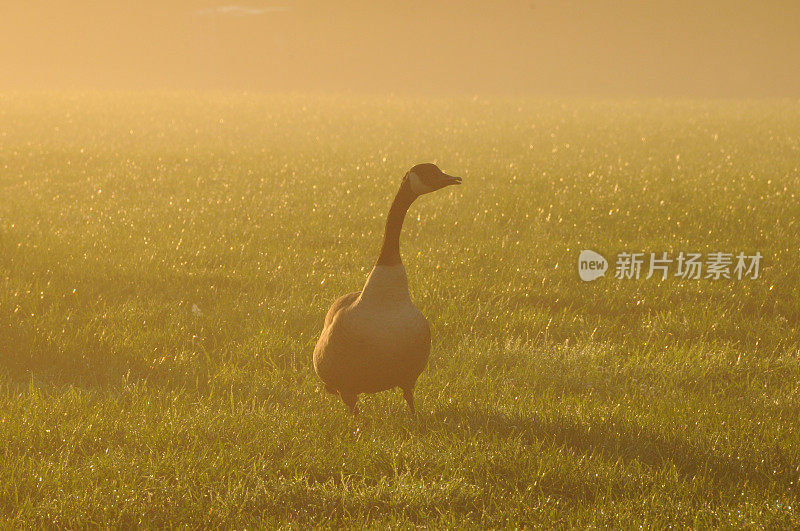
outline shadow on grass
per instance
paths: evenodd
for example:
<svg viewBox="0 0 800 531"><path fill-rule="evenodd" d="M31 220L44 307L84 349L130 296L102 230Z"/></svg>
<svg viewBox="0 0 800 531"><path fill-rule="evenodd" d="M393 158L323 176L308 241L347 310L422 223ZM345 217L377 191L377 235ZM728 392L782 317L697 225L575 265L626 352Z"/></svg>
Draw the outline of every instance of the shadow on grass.
<svg viewBox="0 0 800 531"><path fill-rule="evenodd" d="M527 444L562 446L581 454L598 455L609 461L638 461L647 466L658 469L670 464L685 478L705 477L720 487L740 486L744 482L762 487L775 486L796 490L800 463L774 453L757 457L747 456L722 455L693 443L677 434L649 433L645 430L633 431L601 422L579 423L564 417L555 420L504 414L490 411L468 410L452 406L446 406L432 414L435 424L443 425L454 431L483 432L499 438L519 438ZM429 423L420 424L420 430L425 430Z"/></svg>
<svg viewBox="0 0 800 531"><path fill-rule="evenodd" d="M0 372L11 385L24 388L32 380L55 386L73 386L83 389L104 389L121 385L127 376L133 376L133 380L145 380L149 369L142 361L133 356L113 353L99 342L88 342L78 351L66 353L60 346L39 337L36 333L26 329L11 329L5 331L4 337L0 338Z"/></svg>
<svg viewBox="0 0 800 531"><path fill-rule="evenodd" d="M224 319L210 311L219 300L230 301L246 290L247 284L240 279L230 279L218 271L137 273L123 273L98 266L99 274L66 270L58 281L70 288L75 285L80 297L71 295L66 288L38 310L36 319L19 317L6 308L0 308L0 376L14 386L27 386L31 380L54 386L74 386L86 389L113 389L127 382L144 382L156 386L206 392L210 374L226 363L230 363L230 351L253 336L258 327L250 312L262 317L270 314L252 301L240 308L230 302ZM293 334L308 334L308 327L313 326L303 315L293 320L285 319L285 324ZM279 286L268 280L260 283L259 298L280 297ZM210 316L193 315L192 304L196 300ZM43 280L30 275L28 279L32 287Z"/></svg>

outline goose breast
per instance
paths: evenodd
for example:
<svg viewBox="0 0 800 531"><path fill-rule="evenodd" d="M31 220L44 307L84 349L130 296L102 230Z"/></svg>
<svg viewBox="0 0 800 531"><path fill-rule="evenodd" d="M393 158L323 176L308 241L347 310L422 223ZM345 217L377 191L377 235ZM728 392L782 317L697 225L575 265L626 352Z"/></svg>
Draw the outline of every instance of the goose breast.
<svg viewBox="0 0 800 531"><path fill-rule="evenodd" d="M399 386L412 385L426 365L430 350L430 330L426 319L412 303L388 305L372 304L368 300L356 299L349 305L339 309L321 335L314 352L314 365L316 371L326 385L336 390L354 392L376 392Z"/></svg>

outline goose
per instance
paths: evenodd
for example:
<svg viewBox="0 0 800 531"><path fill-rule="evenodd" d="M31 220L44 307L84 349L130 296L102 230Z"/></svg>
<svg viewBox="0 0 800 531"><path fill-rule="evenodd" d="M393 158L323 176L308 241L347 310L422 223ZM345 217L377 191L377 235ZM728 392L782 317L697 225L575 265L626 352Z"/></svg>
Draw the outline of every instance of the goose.
<svg viewBox="0 0 800 531"><path fill-rule="evenodd" d="M461 178L443 173L434 163L414 165L405 175L388 212L383 241L378 258L361 291L349 293L336 300L327 313L322 331L313 353L313 365L327 392L339 395L353 415L357 414L357 396L362 393L375 393L400 387L412 415L416 415L413 393L417 379L426 366L430 351L431 334L427 320L411 301L406 273L400 255L399 240L403 222L409 207L420 196L461 182Z"/></svg>

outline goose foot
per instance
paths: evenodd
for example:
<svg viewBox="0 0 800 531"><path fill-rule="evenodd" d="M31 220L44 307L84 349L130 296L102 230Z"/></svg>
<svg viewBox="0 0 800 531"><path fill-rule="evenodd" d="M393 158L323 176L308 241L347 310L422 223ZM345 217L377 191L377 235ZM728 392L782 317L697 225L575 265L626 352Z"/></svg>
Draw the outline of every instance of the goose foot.
<svg viewBox="0 0 800 531"><path fill-rule="evenodd" d="M340 390L340 395L343 401L349 409L352 415L355 416L359 413L356 405L357 399L357 395L353 393L342 393Z"/></svg>
<svg viewBox="0 0 800 531"><path fill-rule="evenodd" d="M413 388L403 388L403 394L405 399L410 409L412 416L416 417L417 413L415 408L413 392Z"/></svg>

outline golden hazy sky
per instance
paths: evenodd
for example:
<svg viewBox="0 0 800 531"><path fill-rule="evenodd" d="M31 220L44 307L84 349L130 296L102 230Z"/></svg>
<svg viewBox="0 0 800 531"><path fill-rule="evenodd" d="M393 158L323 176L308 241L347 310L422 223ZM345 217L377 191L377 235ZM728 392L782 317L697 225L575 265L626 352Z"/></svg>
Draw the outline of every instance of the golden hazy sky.
<svg viewBox="0 0 800 531"><path fill-rule="evenodd" d="M578 96L689 96L712 97L781 96L800 97L800 0L770 1L694 1L618 0L578 1L402 1L226 0L220 1L0 0L0 89L237 89L267 91L470 94L495 93Z"/></svg>

